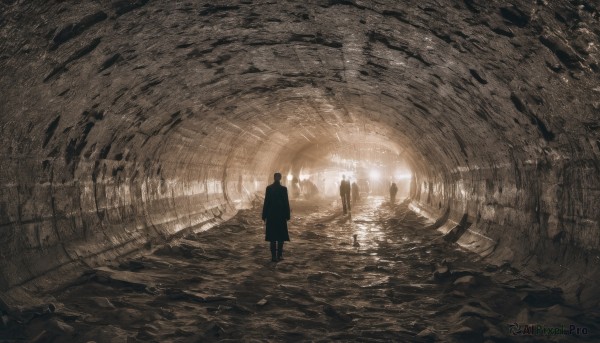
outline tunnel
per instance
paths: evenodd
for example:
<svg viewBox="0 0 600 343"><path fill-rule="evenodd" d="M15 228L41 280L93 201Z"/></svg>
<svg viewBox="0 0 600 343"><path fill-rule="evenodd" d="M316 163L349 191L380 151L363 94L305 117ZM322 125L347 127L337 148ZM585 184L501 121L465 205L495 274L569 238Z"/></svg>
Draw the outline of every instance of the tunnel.
<svg viewBox="0 0 600 343"><path fill-rule="evenodd" d="M373 1L351 0L269 1L244 0L206 1L117 0L40 1L2 0L0 6L0 309L5 327L15 311L43 303L44 295L120 258L194 233L215 232L237 214L258 206L274 172L280 171L291 191L291 179L331 171L338 179L349 161L373 160L391 168L400 164L407 176L405 206L429 222L424 231L436 232L474 258L496 266L508 266L560 292L566 301L585 309L598 309L600 161L599 3L591 0L483 0Z"/></svg>

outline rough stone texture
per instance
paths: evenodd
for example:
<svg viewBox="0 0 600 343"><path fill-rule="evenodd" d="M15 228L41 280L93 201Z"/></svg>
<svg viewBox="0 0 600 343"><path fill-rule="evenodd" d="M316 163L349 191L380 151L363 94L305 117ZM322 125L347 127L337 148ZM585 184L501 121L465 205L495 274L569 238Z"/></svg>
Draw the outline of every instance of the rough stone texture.
<svg viewBox="0 0 600 343"><path fill-rule="evenodd" d="M134 250L149 241L167 238L188 227L205 228L249 204L255 191L262 190L273 169L287 170L299 155L318 157L336 145L363 142L401 152L415 172L411 192L415 205L438 218L442 229L453 230L453 239L497 261L517 264L537 275L569 281L562 285L584 297L598 274L600 239L599 220L600 96L598 48L600 32L597 1L480 1L305 1L301 2L221 1L216 4L176 1L36 1L0 1L0 235L0 290L6 290L44 276L88 266Z"/></svg>

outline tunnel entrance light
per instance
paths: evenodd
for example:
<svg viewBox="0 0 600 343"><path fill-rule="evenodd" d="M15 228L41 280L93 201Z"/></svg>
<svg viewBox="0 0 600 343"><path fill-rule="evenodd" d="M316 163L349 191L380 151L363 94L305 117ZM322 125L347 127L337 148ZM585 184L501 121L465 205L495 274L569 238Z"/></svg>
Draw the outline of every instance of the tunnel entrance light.
<svg viewBox="0 0 600 343"><path fill-rule="evenodd" d="M293 179L293 175L292 174L288 174L287 176L287 180L290 181L294 180Z"/></svg>
<svg viewBox="0 0 600 343"><path fill-rule="evenodd" d="M380 172L378 170L374 169L370 171L369 176L372 180L376 181L379 180L380 176Z"/></svg>
<svg viewBox="0 0 600 343"><path fill-rule="evenodd" d="M308 180L310 178L310 174L300 174L299 177L300 180Z"/></svg>

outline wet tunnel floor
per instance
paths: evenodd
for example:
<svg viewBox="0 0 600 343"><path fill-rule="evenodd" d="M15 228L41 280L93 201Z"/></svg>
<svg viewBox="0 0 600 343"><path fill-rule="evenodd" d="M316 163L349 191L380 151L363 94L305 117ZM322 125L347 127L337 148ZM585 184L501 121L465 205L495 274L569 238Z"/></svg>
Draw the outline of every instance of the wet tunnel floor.
<svg viewBox="0 0 600 343"><path fill-rule="evenodd" d="M258 209L241 211L234 218L211 230L190 235L157 248L150 254L122 261L117 265L98 268L87 274L86 281L55 294L56 312L33 319L19 331L13 331L13 337L41 342L264 342L297 341L418 342L441 341L495 342L598 341L599 311L583 311L563 303L560 291L525 280L510 266L497 267L478 261L477 257L444 240L438 232L426 229L426 220L408 209L407 203L391 205L380 198L371 198L353 208L352 216L344 216L334 203L294 203L290 231L291 241L285 245L284 261L270 262L270 255ZM562 328L568 332L571 324L587 331L587 335L543 335L537 331L529 331L525 324L538 324L547 329Z"/></svg>

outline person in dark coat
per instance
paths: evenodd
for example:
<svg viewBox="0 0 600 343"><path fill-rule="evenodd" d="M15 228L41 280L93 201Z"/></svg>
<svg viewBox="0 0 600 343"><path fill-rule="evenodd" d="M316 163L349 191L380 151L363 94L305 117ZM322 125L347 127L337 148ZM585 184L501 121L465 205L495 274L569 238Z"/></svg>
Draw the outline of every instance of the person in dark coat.
<svg viewBox="0 0 600 343"><path fill-rule="evenodd" d="M283 259L283 249L284 241L290 241L287 226L287 221L290 220L290 214L291 214L288 196L287 188L281 185L281 173L274 173L274 182L266 188L265 196L262 214L262 218L266 225L266 231L265 240L270 242L271 253L273 263Z"/></svg>
<svg viewBox="0 0 600 343"><path fill-rule="evenodd" d="M395 199L398 189L395 183L392 182L389 190L390 194L390 201L393 205L395 203Z"/></svg>
<svg viewBox="0 0 600 343"><path fill-rule="evenodd" d="M351 198L351 188L350 183L349 181L345 179L345 175L342 175L343 178L340 185L340 195L342 199L343 211L344 214L347 214L348 211L351 211L351 206L350 202Z"/></svg>
<svg viewBox="0 0 600 343"><path fill-rule="evenodd" d="M359 188L357 183L355 182L354 181L351 185L351 189L352 193L351 198L352 196L352 201L355 205L358 202L359 198Z"/></svg>

